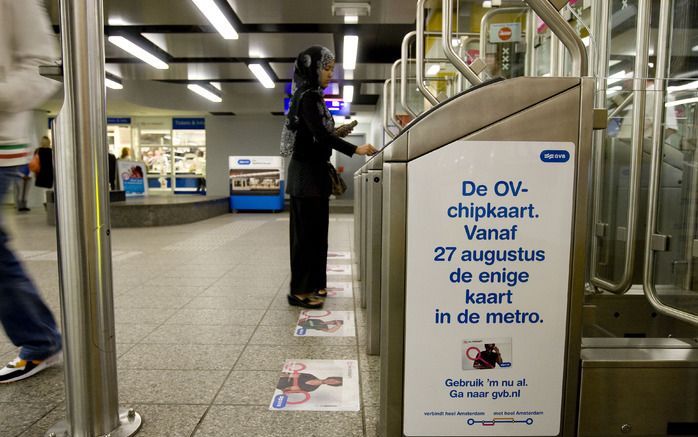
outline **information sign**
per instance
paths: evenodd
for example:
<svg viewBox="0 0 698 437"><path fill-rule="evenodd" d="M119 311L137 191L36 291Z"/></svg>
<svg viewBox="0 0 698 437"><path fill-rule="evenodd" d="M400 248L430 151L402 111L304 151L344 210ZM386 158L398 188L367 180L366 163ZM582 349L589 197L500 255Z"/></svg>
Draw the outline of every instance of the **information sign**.
<svg viewBox="0 0 698 437"><path fill-rule="evenodd" d="M499 23L497 24L491 24L489 28L490 31L489 36L489 43L508 43L521 41L521 23Z"/></svg>
<svg viewBox="0 0 698 437"><path fill-rule="evenodd" d="M408 200L404 406L404 432L406 436L554 436L559 434L562 408L572 231L575 165L574 144L566 143L457 141L408 164Z"/></svg>

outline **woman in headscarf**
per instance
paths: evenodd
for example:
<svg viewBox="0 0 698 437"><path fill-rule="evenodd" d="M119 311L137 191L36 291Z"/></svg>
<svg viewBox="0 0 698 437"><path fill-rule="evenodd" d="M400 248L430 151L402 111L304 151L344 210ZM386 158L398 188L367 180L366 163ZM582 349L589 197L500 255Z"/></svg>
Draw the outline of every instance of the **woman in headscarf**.
<svg viewBox="0 0 698 437"><path fill-rule="evenodd" d="M323 90L328 86L333 74L335 62L334 55L325 47L313 46L300 53L295 63L292 99L283 130L281 142L281 156L291 156L287 180L287 192L291 197L290 232L291 260L291 280L288 304L308 308L321 308L326 296L326 272L328 245L329 199L331 192L331 183L328 170L329 160L334 149L348 156L373 154L377 151L369 144L356 146L340 138L351 133L351 126L345 126L335 129L334 121L324 101Z"/></svg>

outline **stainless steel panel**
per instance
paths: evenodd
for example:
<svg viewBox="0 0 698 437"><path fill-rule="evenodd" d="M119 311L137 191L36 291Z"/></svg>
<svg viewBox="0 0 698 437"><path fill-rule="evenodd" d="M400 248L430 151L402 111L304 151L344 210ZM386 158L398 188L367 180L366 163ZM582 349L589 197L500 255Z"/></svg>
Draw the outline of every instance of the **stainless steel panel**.
<svg viewBox="0 0 698 437"><path fill-rule="evenodd" d="M367 253L368 249L367 244L368 218L368 177L366 165L361 168L361 216L360 239L360 270L361 274L360 279L361 283L360 292L360 304L362 308L366 308L367 306L366 284L367 280Z"/></svg>
<svg viewBox="0 0 698 437"><path fill-rule="evenodd" d="M353 254L355 267L357 270L356 275L359 281L361 276L360 263L360 252L361 248L360 243L361 227L361 201L362 197L361 182L361 174L360 169L354 174L354 235Z"/></svg>
<svg viewBox="0 0 698 437"><path fill-rule="evenodd" d="M698 345L692 348L647 348L643 349L637 348L595 348L583 349L581 354L582 362L582 368L644 368L649 367L660 368L694 368L698 372Z"/></svg>
<svg viewBox="0 0 698 437"><path fill-rule="evenodd" d="M578 436L583 437L640 436L646 437L667 435L668 423L693 423L694 428L698 419L698 389L698 367L672 368L656 367L649 361L639 368L615 367L587 367L586 362L581 375L580 414ZM615 354L611 349L608 354ZM682 435L696 435L692 433Z"/></svg>
<svg viewBox="0 0 698 437"><path fill-rule="evenodd" d="M367 354L372 355L380 354L381 304L381 272L382 216L382 169L378 170L369 170L367 174L368 178L367 201L368 208L367 227L367 256L365 281L363 285L367 295L367 326L368 330L367 343Z"/></svg>
<svg viewBox="0 0 698 437"><path fill-rule="evenodd" d="M407 161L407 153L410 130L404 131L386 146L383 150L383 162L403 162Z"/></svg>
<svg viewBox="0 0 698 437"><path fill-rule="evenodd" d="M581 346L585 349L594 349L598 348L603 349L619 348L632 349L644 349L648 348L659 349L693 349L698 348L698 339L660 338L583 338Z"/></svg>
<svg viewBox="0 0 698 437"><path fill-rule="evenodd" d="M385 163L383 173L384 194L383 198L382 231L381 314L381 341L380 412L379 435L386 437L402 436L403 383L405 296L407 188L407 163Z"/></svg>
<svg viewBox="0 0 698 437"><path fill-rule="evenodd" d="M372 159L366 163L367 167L369 171L372 170L382 170L383 166L383 153L379 152L371 158Z"/></svg>
<svg viewBox="0 0 698 437"><path fill-rule="evenodd" d="M450 143L464 136L497 122L503 118L524 110L580 84L580 78L550 78L520 77L514 79L490 84L472 91L461 98L453 99L429 114L410 128L409 136L408 159L412 160L437 148ZM545 119L546 129L554 128L550 123L550 119ZM508 139L519 139L518 135ZM573 142L578 140L575 134Z"/></svg>

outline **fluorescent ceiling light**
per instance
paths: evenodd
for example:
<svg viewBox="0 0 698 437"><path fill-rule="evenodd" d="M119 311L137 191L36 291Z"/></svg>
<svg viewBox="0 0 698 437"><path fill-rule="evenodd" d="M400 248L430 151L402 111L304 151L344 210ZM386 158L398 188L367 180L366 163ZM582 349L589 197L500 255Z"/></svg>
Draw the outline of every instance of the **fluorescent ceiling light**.
<svg viewBox="0 0 698 437"><path fill-rule="evenodd" d="M346 70L354 70L356 67L356 63L358 51L358 36L352 35L345 35L343 45L343 68Z"/></svg>
<svg viewBox="0 0 698 437"><path fill-rule="evenodd" d="M492 1L488 0L486 0L482 2L482 7L485 8L492 8Z"/></svg>
<svg viewBox="0 0 698 437"><path fill-rule="evenodd" d="M610 76L608 78L607 82L609 85L617 82L621 81L626 78L626 72L625 70L621 70L621 71Z"/></svg>
<svg viewBox="0 0 698 437"><path fill-rule="evenodd" d="M210 82L210 83L212 86L220 91L222 91L222 87L220 82Z"/></svg>
<svg viewBox="0 0 698 437"><path fill-rule="evenodd" d="M158 69L167 69L169 68L168 64L151 53L124 37L120 36L109 36L108 41L152 66Z"/></svg>
<svg viewBox="0 0 698 437"><path fill-rule="evenodd" d="M123 89L123 86L121 82L116 80L109 77L105 77L105 83L106 87L111 88L109 89L119 90Z"/></svg>
<svg viewBox="0 0 698 437"><path fill-rule="evenodd" d="M228 40L233 39L238 39L238 34L231 24L217 5L214 0L192 0L193 2L220 34L223 38Z"/></svg>
<svg viewBox="0 0 698 437"><path fill-rule="evenodd" d="M348 15L344 16L344 23L347 24L358 24L359 20L359 17L355 15Z"/></svg>
<svg viewBox="0 0 698 437"><path fill-rule="evenodd" d="M583 38L582 37L582 41L584 45L584 46L588 47L590 43L590 37L588 36Z"/></svg>
<svg viewBox="0 0 698 437"><path fill-rule="evenodd" d="M611 59L609 62L609 67L612 67L622 62L620 61L622 60Z"/></svg>
<svg viewBox="0 0 698 437"><path fill-rule="evenodd" d="M343 99L345 103L350 103L353 101L354 91L354 86L352 85L345 85L343 88Z"/></svg>
<svg viewBox="0 0 698 437"><path fill-rule="evenodd" d="M607 96L611 96L617 93L623 89L621 86L617 86L609 88L608 88L607 92Z"/></svg>
<svg viewBox="0 0 698 437"><path fill-rule="evenodd" d="M218 103L222 102L222 98L213 93L205 88L199 85L195 84L189 84L188 89L205 98L213 102Z"/></svg>
<svg viewBox="0 0 698 437"><path fill-rule="evenodd" d="M429 76L434 76L439 72L441 68L439 64L434 64L427 68L426 74Z"/></svg>
<svg viewBox="0 0 698 437"><path fill-rule="evenodd" d="M692 46L692 51L694 52L698 52L698 45L697 45L693 47Z"/></svg>
<svg viewBox="0 0 698 437"><path fill-rule="evenodd" d="M275 84L265 69L262 64L256 63L250 63L248 67L265 88L274 88Z"/></svg>
<svg viewBox="0 0 698 437"><path fill-rule="evenodd" d="M690 90L694 90L698 89L698 81L694 81L683 85L677 86L671 86L667 88L668 93L669 92L674 92Z"/></svg>
<svg viewBox="0 0 698 437"><path fill-rule="evenodd" d="M668 102L665 105L665 107L672 107L691 103L695 103L698 102L698 97L694 97L696 98L691 98L679 100L678 101Z"/></svg>

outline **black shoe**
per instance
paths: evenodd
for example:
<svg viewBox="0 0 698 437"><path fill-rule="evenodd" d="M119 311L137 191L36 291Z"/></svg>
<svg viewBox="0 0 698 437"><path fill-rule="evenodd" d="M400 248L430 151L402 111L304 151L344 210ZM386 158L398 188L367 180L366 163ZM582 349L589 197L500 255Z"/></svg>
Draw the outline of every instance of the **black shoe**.
<svg viewBox="0 0 698 437"><path fill-rule="evenodd" d="M300 297L296 295L289 294L287 295L288 303L293 306L297 306L309 309L319 309L323 307L325 301L320 301L316 300L311 297Z"/></svg>
<svg viewBox="0 0 698 437"><path fill-rule="evenodd" d="M30 210L30 208L29 208L23 207L25 208L19 208L19 211L22 212L29 212Z"/></svg>

